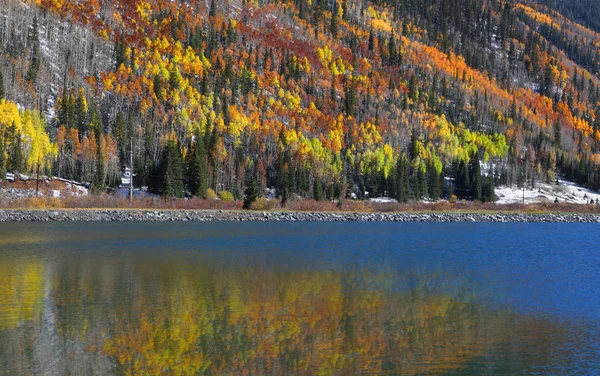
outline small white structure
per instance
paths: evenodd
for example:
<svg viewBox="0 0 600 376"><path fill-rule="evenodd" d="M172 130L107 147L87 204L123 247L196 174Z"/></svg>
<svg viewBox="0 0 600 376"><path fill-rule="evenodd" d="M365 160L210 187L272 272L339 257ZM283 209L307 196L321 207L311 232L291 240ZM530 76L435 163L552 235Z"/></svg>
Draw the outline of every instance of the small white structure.
<svg viewBox="0 0 600 376"><path fill-rule="evenodd" d="M131 172L130 168L126 167L125 167L121 177L121 186L128 186L131 182Z"/></svg>
<svg viewBox="0 0 600 376"><path fill-rule="evenodd" d="M54 198L60 198L60 191L58 190L49 190L49 195Z"/></svg>

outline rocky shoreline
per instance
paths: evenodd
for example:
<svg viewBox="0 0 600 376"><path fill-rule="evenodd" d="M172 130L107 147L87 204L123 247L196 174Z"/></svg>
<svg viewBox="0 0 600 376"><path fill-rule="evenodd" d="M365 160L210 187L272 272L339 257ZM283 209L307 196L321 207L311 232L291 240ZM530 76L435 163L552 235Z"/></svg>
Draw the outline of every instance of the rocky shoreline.
<svg viewBox="0 0 600 376"><path fill-rule="evenodd" d="M0 210L0 222L21 221L43 222L48 221L195 221L350 221L377 222L522 222L573 223L600 223L600 215L572 214L533 214L511 213L376 213L280 212L233 211L189 210L95 210Z"/></svg>

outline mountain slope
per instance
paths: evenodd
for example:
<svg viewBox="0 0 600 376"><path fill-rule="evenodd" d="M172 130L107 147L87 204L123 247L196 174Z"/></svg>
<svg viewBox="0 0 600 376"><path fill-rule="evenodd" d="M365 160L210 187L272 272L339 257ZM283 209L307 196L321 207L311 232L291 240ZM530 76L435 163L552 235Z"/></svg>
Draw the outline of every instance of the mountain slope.
<svg viewBox="0 0 600 376"><path fill-rule="evenodd" d="M599 168L600 114L598 86L600 35L540 5L523 1L454 0L237 2L171 1L159 0L65 1L45 0L28 4L15 0L0 0L14 13L37 14L37 27L4 12L2 26L4 73L7 98L26 107L44 109L55 148L47 151L48 166L56 175L96 182L97 186L118 182L119 165L126 165L132 144L137 183L163 194L182 195L184 190L204 196L206 187L242 196L245 187L256 184L260 192L274 186L282 200L297 195L312 198L391 195L400 200L443 197L451 194L485 201L493 197L493 185L555 180L557 172L594 189L600 188ZM443 177L453 177L453 184L447 185ZM36 61L41 61L41 68L35 73ZM480 171L485 161L490 171ZM64 31L55 35L52 26Z"/></svg>

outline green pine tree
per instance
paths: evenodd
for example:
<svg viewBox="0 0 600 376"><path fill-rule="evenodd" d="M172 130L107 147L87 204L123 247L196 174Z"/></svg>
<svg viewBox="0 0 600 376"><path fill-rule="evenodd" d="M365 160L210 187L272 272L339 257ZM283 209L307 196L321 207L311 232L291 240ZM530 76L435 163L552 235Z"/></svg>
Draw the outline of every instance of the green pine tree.
<svg viewBox="0 0 600 376"><path fill-rule="evenodd" d="M121 65L125 64L127 60L126 58L126 54L127 46L125 42L122 38L123 37L118 37L115 41L114 47L115 59L115 69L119 69Z"/></svg>
<svg viewBox="0 0 600 376"><path fill-rule="evenodd" d="M438 200L441 196L440 175L437 171L433 162L427 164L427 175L429 190L428 189L429 194L429 198L433 200Z"/></svg>
<svg viewBox="0 0 600 376"><path fill-rule="evenodd" d="M27 39L31 52L30 62L28 70L26 77L27 81L35 84L39 70L41 61L39 36L37 16L34 16L32 27Z"/></svg>
<svg viewBox="0 0 600 376"><path fill-rule="evenodd" d="M11 171L22 171L24 164L24 157L22 147L22 142L21 137L19 133L16 129L14 121L8 131L9 135L9 140L10 146L8 164L8 169Z"/></svg>
<svg viewBox="0 0 600 376"><path fill-rule="evenodd" d="M494 181L493 177L489 177L485 183L483 189L483 196L482 200L485 202L494 202L495 200L495 190Z"/></svg>
<svg viewBox="0 0 600 376"><path fill-rule="evenodd" d="M337 38L338 32L338 8L337 1L334 1L330 25L330 31L331 35L335 38Z"/></svg>
<svg viewBox="0 0 600 376"><path fill-rule="evenodd" d="M184 194L183 159L182 158L180 147L177 141L173 139L169 139L165 146L160 163L160 170L161 186L160 192L163 197L175 197L182 198Z"/></svg>
<svg viewBox="0 0 600 376"><path fill-rule="evenodd" d="M408 201L410 192L410 185L409 181L410 175L410 167L407 155L404 152L399 158L397 162L396 169L396 176L395 180L397 185L395 189L396 193L396 197L397 201L405 203Z"/></svg>
<svg viewBox="0 0 600 376"><path fill-rule="evenodd" d="M243 207L245 209L250 209L252 205L258 197L258 189L256 181L254 169L248 168L246 171L245 185Z"/></svg>
<svg viewBox="0 0 600 376"><path fill-rule="evenodd" d="M105 184L104 153L102 149L102 144L101 140L102 136L101 133L97 133L97 142L96 161L96 165L94 177L92 184L91 189L94 194L101 194L105 188Z"/></svg>
<svg viewBox="0 0 600 376"><path fill-rule="evenodd" d="M323 191L322 182L317 178L316 177L313 183L313 197L315 201L319 201L323 199Z"/></svg>
<svg viewBox="0 0 600 376"><path fill-rule="evenodd" d="M204 139L200 131L198 130L195 135L195 140L190 146L190 148L186 156L186 167L185 172L186 184L189 191L193 196L204 197L208 186L208 179L207 158Z"/></svg>
<svg viewBox="0 0 600 376"><path fill-rule="evenodd" d="M68 123L74 124L77 128L81 137L86 134L89 126L88 117L86 106L86 99L81 92L77 97L74 104L70 104L73 106L73 119Z"/></svg>
<svg viewBox="0 0 600 376"><path fill-rule="evenodd" d="M472 169L472 191L473 199L477 201L482 201L482 191L481 172L479 159L477 154L474 154L471 161Z"/></svg>

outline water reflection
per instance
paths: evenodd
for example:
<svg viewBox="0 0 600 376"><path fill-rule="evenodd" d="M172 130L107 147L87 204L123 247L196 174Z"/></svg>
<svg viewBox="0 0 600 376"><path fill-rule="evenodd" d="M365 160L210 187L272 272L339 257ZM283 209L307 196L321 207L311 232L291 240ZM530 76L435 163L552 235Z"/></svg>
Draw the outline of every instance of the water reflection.
<svg viewBox="0 0 600 376"><path fill-rule="evenodd" d="M552 247L554 233L567 238L567 233L548 231L527 244L542 244L535 250L522 250L519 245L499 241L507 236L497 229L439 227L435 237L426 238L431 228L339 225L327 224L293 226L281 223L275 232L272 224L244 226L237 224L187 225L107 224L0 226L0 375L224 375L231 374L262 375L436 375L595 374L600 368L600 330L596 299L576 304L599 284L593 273L599 257L579 250L591 249L584 238L575 235L566 248ZM553 265L561 265L560 287L569 287L574 299L565 299L558 289Z"/></svg>
<svg viewBox="0 0 600 376"><path fill-rule="evenodd" d="M437 273L397 272L388 268L336 271L273 270L254 266L224 267L207 259L194 262L163 259L150 262L115 263L109 260L96 259L85 262L3 258L0 269L0 374L107 374L128 375L151 374L185 375L196 374L301 374L410 374L481 373L483 368L503 373L549 365L568 339L570 333L559 323L538 318L522 317L493 305L468 278ZM523 345L534 346L536 353L530 359L521 352Z"/></svg>

